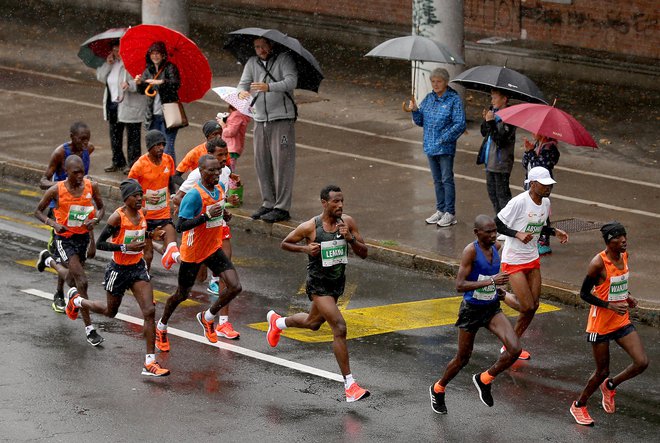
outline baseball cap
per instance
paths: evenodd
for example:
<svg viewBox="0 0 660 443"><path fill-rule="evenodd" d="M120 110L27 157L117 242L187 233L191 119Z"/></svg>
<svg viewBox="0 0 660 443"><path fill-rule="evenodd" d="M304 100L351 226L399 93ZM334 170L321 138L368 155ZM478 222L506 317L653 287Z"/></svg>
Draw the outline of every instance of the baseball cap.
<svg viewBox="0 0 660 443"><path fill-rule="evenodd" d="M557 182L551 177L550 173L545 167L538 166L531 169L528 173L528 177L525 181L525 185L534 182L538 182L544 185L551 185Z"/></svg>

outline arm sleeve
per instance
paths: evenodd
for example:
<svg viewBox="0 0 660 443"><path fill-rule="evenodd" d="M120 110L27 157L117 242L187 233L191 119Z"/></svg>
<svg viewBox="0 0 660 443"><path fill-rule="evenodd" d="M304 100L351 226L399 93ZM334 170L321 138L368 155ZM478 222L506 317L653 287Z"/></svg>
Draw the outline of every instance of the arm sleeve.
<svg viewBox="0 0 660 443"><path fill-rule="evenodd" d="M268 86L269 92L291 92L296 88L298 81L298 75L294 60L289 53L284 53L279 56L276 61L280 65L283 78L269 84Z"/></svg>
<svg viewBox="0 0 660 443"><path fill-rule="evenodd" d="M517 231L514 230L506 226L504 222L497 216L495 219L496 224L498 233L511 237L515 237Z"/></svg>
<svg viewBox="0 0 660 443"><path fill-rule="evenodd" d="M106 62L104 62L104 64L98 68L97 67L96 73L96 77L98 81L105 84L107 80L107 78L111 70L111 65L110 65Z"/></svg>
<svg viewBox="0 0 660 443"><path fill-rule="evenodd" d="M187 219L179 217L176 228L177 232L181 233L185 231L191 230L207 221L205 214L202 214L192 219Z"/></svg>
<svg viewBox="0 0 660 443"><path fill-rule="evenodd" d="M121 245L106 241L110 238L115 235L119 232L120 228L117 226L106 225L96 242L96 248L100 250L107 251L121 251Z"/></svg>
<svg viewBox="0 0 660 443"><path fill-rule="evenodd" d="M605 308L609 307L607 302L593 295L591 291L597 283L597 280L593 277L587 275L584 280L580 291L580 295L581 299L590 304L598 307Z"/></svg>
<svg viewBox="0 0 660 443"><path fill-rule="evenodd" d="M258 63L256 56L252 56L246 63L237 87L238 91L249 91L250 85L254 80L253 75L254 63Z"/></svg>

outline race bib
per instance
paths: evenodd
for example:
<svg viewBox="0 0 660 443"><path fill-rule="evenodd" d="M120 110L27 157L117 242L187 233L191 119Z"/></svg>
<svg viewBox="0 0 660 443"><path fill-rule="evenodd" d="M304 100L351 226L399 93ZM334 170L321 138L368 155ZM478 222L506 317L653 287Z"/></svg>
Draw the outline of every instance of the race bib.
<svg viewBox="0 0 660 443"><path fill-rule="evenodd" d="M206 223L206 228L215 228L220 226L224 226L225 224L223 216L224 214L224 209L223 210L219 216L209 219ZM204 208L205 213L208 210L209 206L208 206ZM223 203L223 208L224 208L224 204Z"/></svg>
<svg viewBox="0 0 660 443"><path fill-rule="evenodd" d="M145 200L145 207L147 211L154 210L158 210L166 208L168 204L167 197L167 187L161 189L155 190L147 190L145 194L146 199ZM149 203L149 198L155 195L159 196L157 203Z"/></svg>
<svg viewBox="0 0 660 443"><path fill-rule="evenodd" d="M145 242L145 235L146 229L142 229L138 230L125 230L123 244L127 245L132 243L141 242ZM142 253L142 251L130 251L126 250L125 254L133 255Z"/></svg>
<svg viewBox="0 0 660 443"><path fill-rule="evenodd" d="M628 281L629 273L625 273L624 275L610 277L610 287L608 297L608 301L614 302L627 300L628 296Z"/></svg>
<svg viewBox="0 0 660 443"><path fill-rule="evenodd" d="M476 289L473 292L472 298L483 301L493 301L496 297L496 286L492 282L488 286ZM479 274L477 281L491 280L492 276L487 275L483 275Z"/></svg>
<svg viewBox="0 0 660 443"><path fill-rule="evenodd" d="M81 227L85 221L94 209L94 206L89 206L71 205L69 209L67 224L68 227Z"/></svg>
<svg viewBox="0 0 660 443"><path fill-rule="evenodd" d="M342 238L329 241L321 242L321 249L322 267L330 267L339 264L347 264L348 260L348 249L346 240Z"/></svg>
<svg viewBox="0 0 660 443"><path fill-rule="evenodd" d="M537 222L537 223L532 222L528 222L527 226L525 227L524 232L534 234L532 235L540 234L542 229L545 224L545 221L541 222Z"/></svg>

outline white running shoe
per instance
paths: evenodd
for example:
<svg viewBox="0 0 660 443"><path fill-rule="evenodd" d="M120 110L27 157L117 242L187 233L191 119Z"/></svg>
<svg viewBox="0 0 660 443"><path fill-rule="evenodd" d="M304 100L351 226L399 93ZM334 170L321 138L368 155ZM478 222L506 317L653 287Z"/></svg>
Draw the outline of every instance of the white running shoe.
<svg viewBox="0 0 660 443"><path fill-rule="evenodd" d="M454 215L448 212L447 211L437 223L437 226L442 227L447 227L453 225L457 223L457 221Z"/></svg>
<svg viewBox="0 0 660 443"><path fill-rule="evenodd" d="M444 213L440 211L436 211L434 214L425 220L427 224L437 224L439 220L441 220L444 215Z"/></svg>

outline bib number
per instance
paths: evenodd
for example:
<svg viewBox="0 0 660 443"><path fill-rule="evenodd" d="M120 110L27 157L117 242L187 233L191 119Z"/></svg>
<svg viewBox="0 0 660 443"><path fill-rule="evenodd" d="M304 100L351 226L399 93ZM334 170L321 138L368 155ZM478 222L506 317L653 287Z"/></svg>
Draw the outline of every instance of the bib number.
<svg viewBox="0 0 660 443"><path fill-rule="evenodd" d="M132 243L143 242L145 241L145 235L146 229L141 229L139 230L126 230L124 235L123 244L127 245ZM124 253L130 255L140 254L144 251L128 251L128 250Z"/></svg>
<svg viewBox="0 0 660 443"><path fill-rule="evenodd" d="M628 296L628 279L629 273L625 273L624 275L610 277L610 289L608 295L608 301L614 302L623 301L627 300Z"/></svg>
<svg viewBox="0 0 660 443"><path fill-rule="evenodd" d="M167 187L161 189L155 190L147 190L145 196L147 197L145 200L145 208L149 211L154 210L158 210L163 209L167 207ZM149 198L155 195L159 196L157 203L149 203Z"/></svg>
<svg viewBox="0 0 660 443"><path fill-rule="evenodd" d="M67 227L81 227L85 221L94 209L94 207L92 206L70 205L67 223Z"/></svg>
<svg viewBox="0 0 660 443"><path fill-rule="evenodd" d="M348 260L348 247L345 239L338 239L334 240L321 242L321 249L322 267L330 267L339 264L347 264Z"/></svg>
<svg viewBox="0 0 660 443"><path fill-rule="evenodd" d="M472 298L483 301L493 301L496 297L496 286L492 282L488 286L476 289L473 292ZM477 281L484 281L491 280L492 276L488 275L483 275L479 274Z"/></svg>

